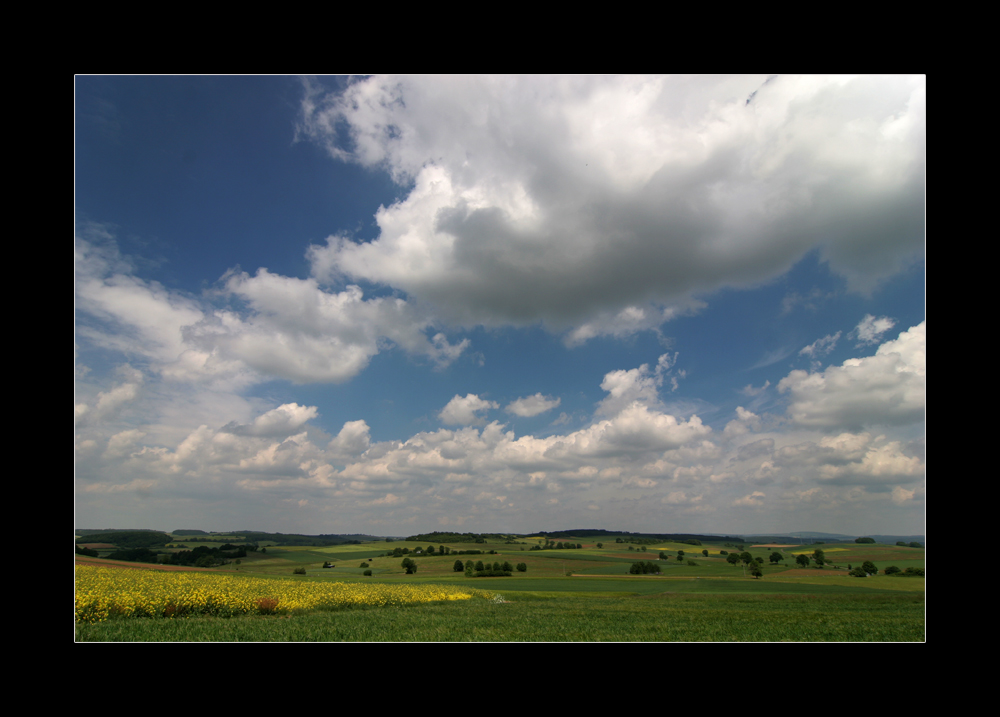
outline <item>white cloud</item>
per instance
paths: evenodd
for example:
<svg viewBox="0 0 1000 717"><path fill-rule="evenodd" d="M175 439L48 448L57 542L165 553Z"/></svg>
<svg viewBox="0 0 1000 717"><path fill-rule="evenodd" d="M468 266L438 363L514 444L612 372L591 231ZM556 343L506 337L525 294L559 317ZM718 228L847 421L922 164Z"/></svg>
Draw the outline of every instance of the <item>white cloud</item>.
<svg viewBox="0 0 1000 717"><path fill-rule="evenodd" d="M616 77L462 76L371 77L353 82L339 95L308 82L299 134L323 145L337 159L385 169L401 184L413 187L405 198L378 211L379 238L359 245L339 236L310 251L314 275L321 280L362 279L399 288L455 324L530 324L540 320L554 330L570 329L569 344L602 334L618 335L655 327L672 307L686 306L694 294L725 286L749 286L779 275L815 247L854 289L865 291L923 251L925 80L922 76L857 76Z"/></svg>
<svg viewBox="0 0 1000 717"><path fill-rule="evenodd" d="M740 393L748 397L755 397L763 394L770 385L769 380L766 380L763 386L758 389L749 384L740 390Z"/></svg>
<svg viewBox="0 0 1000 717"><path fill-rule="evenodd" d="M314 280L280 276L260 268L254 276L232 270L224 278L223 295L243 300L245 309L215 309L206 303L127 274L131 268L107 237L100 247L77 238L77 310L89 319L78 324L77 335L92 344L148 359L152 368L165 378L183 382L211 381L215 386L237 389L275 376L299 383L348 381L365 368L373 356L393 344L411 354L428 358L438 367L454 361L470 344L467 339L452 345L441 331L428 338L433 322L404 299L388 297L365 299L360 288L352 285L339 292L326 291Z"/></svg>
<svg viewBox="0 0 1000 717"><path fill-rule="evenodd" d="M724 435L728 438L734 438L748 433L752 431L760 430L761 426L761 421L758 415L740 406L736 408L737 419L729 422L724 429Z"/></svg>
<svg viewBox="0 0 1000 717"><path fill-rule="evenodd" d="M798 355L805 355L814 358L827 355L832 351L841 335L840 330L835 334L826 336L803 348Z"/></svg>
<svg viewBox="0 0 1000 717"><path fill-rule="evenodd" d="M475 394L467 394L464 398L456 394L439 413L440 420L447 425L482 425L486 419L479 415L482 411L499 408L499 403L481 399Z"/></svg>
<svg viewBox="0 0 1000 717"><path fill-rule="evenodd" d="M553 409L559 406L561 402L560 398L553 398L544 396L540 393L536 393L535 395L517 399L506 406L504 410L509 413L523 417L532 417Z"/></svg>
<svg viewBox="0 0 1000 717"><path fill-rule="evenodd" d="M793 371L778 384L779 392L790 395L789 415L798 425L832 429L840 427L847 428L881 424L906 425L923 420L925 400L925 321L902 333L894 340L882 344L873 357L846 360L840 367L831 366L822 373L809 373L799 370Z"/></svg>
<svg viewBox="0 0 1000 717"><path fill-rule="evenodd" d="M766 497L765 493L759 491L755 491L752 493L742 497L734 501L732 505L739 506L759 506L763 504L763 500L762 499Z"/></svg>
<svg viewBox="0 0 1000 717"><path fill-rule="evenodd" d="M257 417L251 425L243 426L234 424L222 428L236 434L267 437L288 436L296 432L308 421L318 417L318 408L314 406L301 406L296 403L284 404Z"/></svg>
<svg viewBox="0 0 1000 717"><path fill-rule="evenodd" d="M883 334L895 326L895 321L888 317L877 318L870 314L866 314L862 321L858 324L852 333L857 337L859 341L858 346L873 344L878 342Z"/></svg>
<svg viewBox="0 0 1000 717"><path fill-rule="evenodd" d="M677 378L672 375L672 368L676 362L678 353L660 355L655 370L650 370L649 364L643 364L636 369L611 371L606 374L600 387L609 394L599 403L596 411L597 415L608 416L615 415L628 406L636 402L655 408L663 408L659 396L659 389L667 378L671 378L671 390L677 390Z"/></svg>

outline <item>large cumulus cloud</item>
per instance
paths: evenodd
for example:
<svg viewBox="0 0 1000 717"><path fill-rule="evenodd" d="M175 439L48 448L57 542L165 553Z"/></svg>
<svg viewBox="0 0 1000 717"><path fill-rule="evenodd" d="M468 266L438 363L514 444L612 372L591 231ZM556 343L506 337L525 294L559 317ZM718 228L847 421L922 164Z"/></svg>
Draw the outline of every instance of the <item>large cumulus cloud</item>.
<svg viewBox="0 0 1000 717"><path fill-rule="evenodd" d="M790 396L788 415L799 425L824 429L855 428L870 425L905 425L920 422L924 417L926 383L925 366L925 350L926 342L925 321L899 334L897 339L883 343L872 357L848 359L840 366L832 366L821 372L811 373L800 370L793 371L779 383L778 390Z"/></svg>
<svg viewBox="0 0 1000 717"><path fill-rule="evenodd" d="M366 280L400 288L450 321L467 325L546 322L553 329L573 329L566 340L574 344L595 335L651 328L678 312L697 308L692 295L726 286L746 286L780 275L807 252L816 248L856 289L865 291L922 251L924 175L924 79L920 77L475 77L370 77L334 93L308 82L300 133L322 144L336 158L386 170L409 191L403 199L378 211L379 238L363 244L337 235L310 250L314 276L323 281Z"/></svg>

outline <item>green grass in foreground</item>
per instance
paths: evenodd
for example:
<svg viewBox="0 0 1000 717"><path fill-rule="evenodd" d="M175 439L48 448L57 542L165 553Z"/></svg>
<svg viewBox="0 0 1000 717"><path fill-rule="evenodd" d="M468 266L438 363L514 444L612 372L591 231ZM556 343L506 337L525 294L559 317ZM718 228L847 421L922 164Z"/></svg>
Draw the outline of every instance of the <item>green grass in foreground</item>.
<svg viewBox="0 0 1000 717"><path fill-rule="evenodd" d="M505 604L474 600L399 608L359 609L303 615L267 617L115 620L93 625L76 625L77 641L399 641L594 641L803 641L922 641L924 637L924 602L922 594L786 595L657 594L637 596L524 595L522 600L512 593Z"/></svg>

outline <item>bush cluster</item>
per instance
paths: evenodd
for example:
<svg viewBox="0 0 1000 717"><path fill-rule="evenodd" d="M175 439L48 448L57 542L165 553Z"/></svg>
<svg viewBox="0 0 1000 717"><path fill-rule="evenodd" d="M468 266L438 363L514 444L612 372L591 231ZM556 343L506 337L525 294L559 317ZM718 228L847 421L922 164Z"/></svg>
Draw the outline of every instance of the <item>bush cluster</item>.
<svg viewBox="0 0 1000 717"><path fill-rule="evenodd" d="M631 574L661 574L661 569L657 564L651 561L645 562L638 562L631 565L629 572Z"/></svg>

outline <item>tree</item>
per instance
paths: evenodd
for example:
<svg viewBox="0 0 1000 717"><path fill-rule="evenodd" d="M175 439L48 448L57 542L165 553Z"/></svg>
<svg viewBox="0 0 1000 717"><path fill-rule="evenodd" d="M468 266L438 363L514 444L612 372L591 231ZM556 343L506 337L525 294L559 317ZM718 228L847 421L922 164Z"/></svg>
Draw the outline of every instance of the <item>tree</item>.
<svg viewBox="0 0 1000 717"><path fill-rule="evenodd" d="M849 575L856 577L867 577L868 574L866 572L862 567L857 567L850 570Z"/></svg>
<svg viewBox="0 0 1000 717"><path fill-rule="evenodd" d="M728 563L734 566L740 562L739 554L734 553L728 553L726 559Z"/></svg>
<svg viewBox="0 0 1000 717"><path fill-rule="evenodd" d="M825 555L823 550L816 548L813 553L813 559L818 566L822 567L825 563Z"/></svg>
<svg viewBox="0 0 1000 717"><path fill-rule="evenodd" d="M597 547L598 549L602 549L603 547L603 543L599 543L601 542L597 543Z"/></svg>
<svg viewBox="0 0 1000 717"><path fill-rule="evenodd" d="M797 555L796 560L797 564L804 568L809 566L809 557L805 553Z"/></svg>
<svg viewBox="0 0 1000 717"><path fill-rule="evenodd" d="M478 571L483 571L485 568L484 564L481 560L476 562L475 566L475 570Z"/></svg>
<svg viewBox="0 0 1000 717"><path fill-rule="evenodd" d="M521 563L517 564L517 571L521 572L525 572L527 571L527 567L526 563Z"/></svg>
<svg viewBox="0 0 1000 717"><path fill-rule="evenodd" d="M755 562L751 568L751 574L755 579L759 579L763 574L761 569L760 564Z"/></svg>
<svg viewBox="0 0 1000 717"><path fill-rule="evenodd" d="M777 551L773 551L769 558L771 563L777 563L783 560L784 556Z"/></svg>
<svg viewBox="0 0 1000 717"><path fill-rule="evenodd" d="M465 569L463 562L460 560L456 560L453 567L453 572L463 572Z"/></svg>
<svg viewBox="0 0 1000 717"><path fill-rule="evenodd" d="M862 566L862 569L868 574L872 575L877 574L878 570L874 563L871 561L865 561Z"/></svg>
<svg viewBox="0 0 1000 717"><path fill-rule="evenodd" d="M870 537L859 537L855 539L855 543L866 543L868 544L875 543L874 539Z"/></svg>
<svg viewBox="0 0 1000 717"><path fill-rule="evenodd" d="M909 542L909 547L918 548L922 548L923 546L918 542Z"/></svg>
<svg viewBox="0 0 1000 717"><path fill-rule="evenodd" d="M707 549L703 549L702 552L703 556L707 558L709 554L709 552Z"/></svg>
<svg viewBox="0 0 1000 717"><path fill-rule="evenodd" d="M883 572L887 575L891 575L902 571L896 566L890 566L885 568Z"/></svg>
<svg viewBox="0 0 1000 717"><path fill-rule="evenodd" d="M907 543L904 541L897 541L896 543L896 547L897 546L907 547Z"/></svg>

